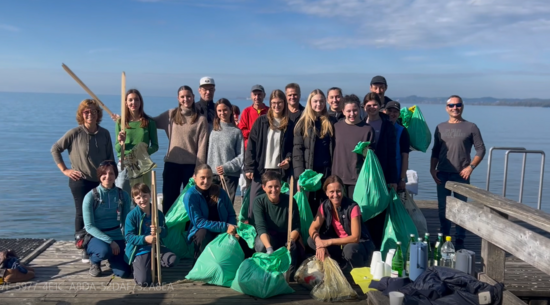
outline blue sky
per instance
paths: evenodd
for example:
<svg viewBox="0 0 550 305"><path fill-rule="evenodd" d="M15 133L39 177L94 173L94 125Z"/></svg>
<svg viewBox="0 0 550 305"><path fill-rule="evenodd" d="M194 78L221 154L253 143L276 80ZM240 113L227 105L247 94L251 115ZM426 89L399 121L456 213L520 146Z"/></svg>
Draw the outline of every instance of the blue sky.
<svg viewBox="0 0 550 305"><path fill-rule="evenodd" d="M289 82L300 82L304 92L317 88L342 87L346 93L366 94L371 77L378 74L385 75L389 83L387 96L446 96L457 94L467 97L530 97L549 98L550 92L550 1L544 0L368 0L275 0L265 1L243 0L98 0L94 1L68 0L43 1L37 0L0 0L0 91L83 93L82 89L62 70L61 63L66 63L96 94L118 94L120 90L120 72L126 71L128 87L138 87L146 96L172 96L180 85L187 84L197 89L199 77L206 75L214 77L217 84L216 97L248 96L250 87L257 83L263 84L268 91L285 86Z"/></svg>

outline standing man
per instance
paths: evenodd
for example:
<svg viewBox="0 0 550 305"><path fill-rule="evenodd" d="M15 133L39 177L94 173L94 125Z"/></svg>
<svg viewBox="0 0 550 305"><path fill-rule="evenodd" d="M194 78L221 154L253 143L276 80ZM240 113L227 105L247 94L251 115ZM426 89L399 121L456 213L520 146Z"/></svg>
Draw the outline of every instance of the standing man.
<svg viewBox="0 0 550 305"><path fill-rule="evenodd" d="M289 120L293 122L293 127L299 119L305 107L300 104L301 92L300 86L296 83L289 83L285 88L285 94L287 99L289 112Z"/></svg>
<svg viewBox="0 0 550 305"><path fill-rule="evenodd" d="M464 104L462 98L457 95L452 95L446 103L446 110L449 115L449 120L439 124L436 128L434 135L434 143L431 160L430 172L437 185L437 191L439 215L441 228L440 230L445 236L450 235L451 221L447 220L445 215L446 203L446 197L451 195L451 191L446 189L445 185L447 181L451 181L469 184L471 174L483 159L486 151L480 131L476 124L469 122L462 118L462 114L464 109ZM464 248L465 229L457 225L456 230L455 243L457 250ZM454 197L465 202L468 201L466 197L460 194L454 193ZM471 160L471 152L472 146L475 148L476 154L472 162Z"/></svg>
<svg viewBox="0 0 550 305"><path fill-rule="evenodd" d="M213 78L206 76L201 78L199 88L200 100L195 103L197 111L200 115L206 116L208 123L210 131L212 130L213 125L213 121L216 116L216 111L215 106L213 101L214 97L215 87L215 82Z"/></svg>
<svg viewBox="0 0 550 305"><path fill-rule="evenodd" d="M244 141L244 146L246 150L248 140L251 128L256 120L262 115L266 114L270 108L264 104L265 92L263 85L256 85L252 86L251 93L251 98L253 102L252 106L247 107L242 112L238 127L242 130Z"/></svg>
<svg viewBox="0 0 550 305"><path fill-rule="evenodd" d="M327 90L327 99L329 106L327 110L328 110L328 114L333 117L336 118L337 121L345 119L345 118L342 112L342 105L341 100L343 95L342 94L342 90L337 87L333 87Z"/></svg>
<svg viewBox="0 0 550 305"><path fill-rule="evenodd" d="M380 109L383 110L388 102L392 101L391 99L386 96L385 95L385 91L386 93L388 87L387 84L385 77L381 76L376 76L372 78L370 85L370 91L379 95L382 102Z"/></svg>

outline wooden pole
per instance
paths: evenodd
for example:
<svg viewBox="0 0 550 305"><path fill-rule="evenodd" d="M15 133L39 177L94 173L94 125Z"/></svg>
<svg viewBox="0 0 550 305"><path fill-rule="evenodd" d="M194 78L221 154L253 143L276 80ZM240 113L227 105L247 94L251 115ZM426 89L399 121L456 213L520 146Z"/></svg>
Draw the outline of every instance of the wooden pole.
<svg viewBox="0 0 550 305"><path fill-rule="evenodd" d="M126 79L125 72L122 72L121 87L121 107L120 130L125 132L126 122ZM120 156L121 167L122 171L124 169L124 165L123 160L124 162L125 148L125 143L123 143L121 147L121 158Z"/></svg>
<svg viewBox="0 0 550 305"><path fill-rule="evenodd" d="M65 64L62 64L63 69L84 89L93 99L97 101L106 112L111 116L114 115L97 96L79 79Z"/></svg>
<svg viewBox="0 0 550 305"><path fill-rule="evenodd" d="M160 248L160 239L158 229L158 206L157 202L156 179L156 172L151 170L152 192L153 199L152 212L152 220L153 224L157 230L156 229L154 248L151 250L155 252L155 260L151 259L151 265L154 270L156 266L156 274L158 274L158 284L162 285L161 259ZM155 277L153 277L153 282L155 281ZM152 255L153 258L153 252Z"/></svg>
<svg viewBox="0 0 550 305"><path fill-rule="evenodd" d="M226 181L225 180L223 175L220 175L220 179L222 187L229 195L229 192Z"/></svg>
<svg viewBox="0 0 550 305"><path fill-rule="evenodd" d="M289 209L288 226L287 247L287 248L290 252L291 244L291 239L293 211L293 198L294 188L293 190L294 179L292 175L291 176L289 184Z"/></svg>

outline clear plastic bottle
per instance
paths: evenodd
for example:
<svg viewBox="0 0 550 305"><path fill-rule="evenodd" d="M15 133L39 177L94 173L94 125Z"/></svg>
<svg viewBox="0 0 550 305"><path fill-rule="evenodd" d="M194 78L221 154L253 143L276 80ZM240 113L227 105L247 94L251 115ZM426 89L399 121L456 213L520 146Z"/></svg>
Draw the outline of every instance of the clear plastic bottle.
<svg viewBox="0 0 550 305"><path fill-rule="evenodd" d="M407 257L405 269L407 274L409 273L410 269L410 251L412 243L416 242L414 234L410 234L409 244L408 246L407 253Z"/></svg>
<svg viewBox="0 0 550 305"><path fill-rule="evenodd" d="M447 235L445 239L446 241L441 248L441 257L440 266L445 267L454 268L455 249L454 246L451 241L451 237Z"/></svg>

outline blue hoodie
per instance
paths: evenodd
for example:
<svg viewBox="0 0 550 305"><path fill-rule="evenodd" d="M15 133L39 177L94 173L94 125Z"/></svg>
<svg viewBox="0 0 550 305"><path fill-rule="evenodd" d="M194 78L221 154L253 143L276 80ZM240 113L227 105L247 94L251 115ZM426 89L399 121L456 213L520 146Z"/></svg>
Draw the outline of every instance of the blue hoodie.
<svg viewBox="0 0 550 305"><path fill-rule="evenodd" d="M212 221L208 220L209 212L206 200L200 192L195 187L191 187L186 193L183 200L185 208L189 216L190 221L190 225L188 237L188 241L191 241L193 237L199 229L205 229L212 232L219 233L227 232L228 224L236 225L236 214L232 204L226 192L220 188L219 200L217 205L220 221Z"/></svg>
<svg viewBox="0 0 550 305"><path fill-rule="evenodd" d="M145 240L146 236L150 235L150 227L145 225L146 213L141 210L137 205L127 216L125 224L125 237L126 241L125 260L128 264L132 264L137 254L150 252L151 248L149 244ZM167 236L168 232L165 222L165 218L162 212L158 211L159 228L161 229L159 236L161 240Z"/></svg>

